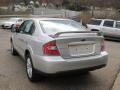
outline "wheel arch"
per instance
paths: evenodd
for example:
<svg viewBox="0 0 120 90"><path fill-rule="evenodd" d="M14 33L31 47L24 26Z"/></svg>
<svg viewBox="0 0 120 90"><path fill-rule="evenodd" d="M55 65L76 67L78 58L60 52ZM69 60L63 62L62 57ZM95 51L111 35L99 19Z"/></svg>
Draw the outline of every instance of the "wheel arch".
<svg viewBox="0 0 120 90"><path fill-rule="evenodd" d="M26 49L24 55L26 61L26 56L31 53L30 52L28 49Z"/></svg>
<svg viewBox="0 0 120 90"><path fill-rule="evenodd" d="M13 41L11 36L10 41L11 43Z"/></svg>
<svg viewBox="0 0 120 90"><path fill-rule="evenodd" d="M95 29L91 29L91 31L99 31L101 30Z"/></svg>

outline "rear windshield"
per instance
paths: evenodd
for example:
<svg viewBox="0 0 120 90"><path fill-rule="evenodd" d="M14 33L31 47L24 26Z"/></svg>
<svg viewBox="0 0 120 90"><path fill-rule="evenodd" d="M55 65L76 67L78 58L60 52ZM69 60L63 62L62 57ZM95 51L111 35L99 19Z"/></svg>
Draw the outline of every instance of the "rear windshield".
<svg viewBox="0 0 120 90"><path fill-rule="evenodd" d="M45 33L49 34L47 35L55 34L59 32L75 31L84 31L85 29L81 24L75 21L71 20L42 20L41 22L40 20L40 25L41 25Z"/></svg>
<svg viewBox="0 0 120 90"><path fill-rule="evenodd" d="M89 24L96 25L100 25L102 21L103 20L90 20Z"/></svg>

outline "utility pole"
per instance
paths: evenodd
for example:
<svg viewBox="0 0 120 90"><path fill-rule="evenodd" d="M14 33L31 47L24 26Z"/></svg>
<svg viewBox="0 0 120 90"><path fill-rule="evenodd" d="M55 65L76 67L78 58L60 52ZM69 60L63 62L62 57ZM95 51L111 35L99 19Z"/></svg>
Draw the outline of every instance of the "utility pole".
<svg viewBox="0 0 120 90"><path fill-rule="evenodd" d="M13 0L9 0L8 8L8 12L7 10L6 14L9 14L12 9L13 11L13 7L11 7L11 6L13 2Z"/></svg>
<svg viewBox="0 0 120 90"><path fill-rule="evenodd" d="M94 17L94 12L95 8L92 4L91 9L91 16Z"/></svg>
<svg viewBox="0 0 120 90"><path fill-rule="evenodd" d="M77 4L78 0L75 0L76 8L77 10L78 6L78 4L77 6L78 2Z"/></svg>

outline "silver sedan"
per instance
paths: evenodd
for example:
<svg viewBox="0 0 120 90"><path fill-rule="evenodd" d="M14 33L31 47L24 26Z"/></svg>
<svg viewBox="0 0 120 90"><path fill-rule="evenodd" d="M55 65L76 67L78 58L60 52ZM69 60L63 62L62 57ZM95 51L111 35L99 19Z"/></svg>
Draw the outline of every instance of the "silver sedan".
<svg viewBox="0 0 120 90"><path fill-rule="evenodd" d="M103 35L99 32L93 32L89 31L81 24L69 19L49 18L33 18L23 22L19 29L17 29L15 33L14 32L11 38L11 49L12 55L14 55L18 54L22 56L26 62L26 70L29 80L34 81L36 80L36 76L38 72L42 73L43 74L57 74L70 71L70 72L80 70L89 70L87 71L98 69L104 67L107 63L108 58L108 54L105 49L104 40Z"/></svg>

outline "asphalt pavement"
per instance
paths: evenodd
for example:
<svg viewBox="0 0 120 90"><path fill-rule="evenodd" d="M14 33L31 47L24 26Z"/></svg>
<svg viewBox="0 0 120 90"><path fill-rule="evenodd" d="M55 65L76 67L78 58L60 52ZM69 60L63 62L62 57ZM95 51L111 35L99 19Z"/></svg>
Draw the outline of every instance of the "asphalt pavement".
<svg viewBox="0 0 120 90"><path fill-rule="evenodd" d="M109 52L109 56L108 65L104 68L95 71L91 71L91 72L87 74L83 74L66 76L50 77L46 78L42 81L38 81L37 83L31 83L27 78L26 72L25 69L25 64L20 56L12 56L10 50L10 40L11 32L8 30L6 30L0 29L0 90L109 90L113 89L114 90L119 90L120 88L120 49L120 42L112 41L105 41L107 50Z"/></svg>

